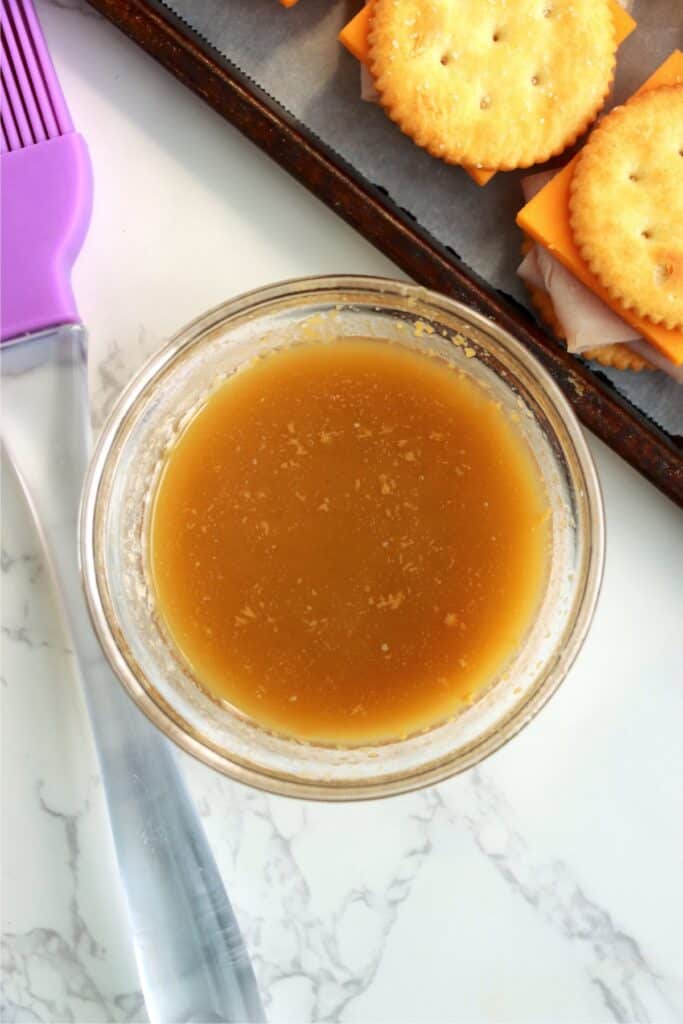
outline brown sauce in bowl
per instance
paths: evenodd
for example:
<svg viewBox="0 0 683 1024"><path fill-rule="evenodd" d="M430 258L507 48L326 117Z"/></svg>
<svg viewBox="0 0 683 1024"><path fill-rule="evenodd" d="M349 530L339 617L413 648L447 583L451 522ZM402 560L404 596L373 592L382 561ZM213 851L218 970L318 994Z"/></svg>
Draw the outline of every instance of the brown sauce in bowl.
<svg viewBox="0 0 683 1024"><path fill-rule="evenodd" d="M502 672L532 625L547 575L549 540L548 503L533 456L517 425L472 377L422 353L376 340L355 339L329 343L305 343L274 352L234 375L211 395L169 452L155 497L150 534L150 562L159 611L167 630L204 691L237 708L268 729L302 739L346 745L400 738L454 715Z"/></svg>

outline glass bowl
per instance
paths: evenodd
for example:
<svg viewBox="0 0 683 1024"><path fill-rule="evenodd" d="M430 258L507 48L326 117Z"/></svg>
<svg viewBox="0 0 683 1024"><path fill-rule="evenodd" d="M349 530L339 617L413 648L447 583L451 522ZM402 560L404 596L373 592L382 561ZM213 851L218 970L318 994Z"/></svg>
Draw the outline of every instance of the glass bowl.
<svg viewBox="0 0 683 1024"><path fill-rule="evenodd" d="M584 641L595 608L603 567L604 527L601 496L592 459L573 411L542 367L509 333L465 306L416 286L377 278L327 277L295 280L257 290L230 301L192 322L146 363L123 392L103 428L86 478L81 515L80 555L87 602L102 648L127 692L154 724L188 753L232 778L280 794L331 800L365 798L398 793L438 781L478 763L521 730L556 690ZM548 576L535 621L504 671L478 699L454 718L417 735L378 745L337 749L272 734L237 710L214 703L195 683L159 620L148 568L147 544L151 503L166 452L210 393L241 366L273 348L314 339L333 340L347 336L372 337L430 352L466 368L517 420L534 456L551 506L551 550Z"/></svg>

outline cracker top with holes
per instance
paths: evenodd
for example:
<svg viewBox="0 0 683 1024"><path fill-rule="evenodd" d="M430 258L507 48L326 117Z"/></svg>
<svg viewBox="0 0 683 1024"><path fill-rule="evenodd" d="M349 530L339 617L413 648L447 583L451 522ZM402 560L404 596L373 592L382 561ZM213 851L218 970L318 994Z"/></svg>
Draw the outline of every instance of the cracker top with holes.
<svg viewBox="0 0 683 1024"><path fill-rule="evenodd" d="M578 159L571 183L570 222L576 245L590 270L621 305L669 328L683 328L683 83L646 91L610 113L593 132Z"/></svg>
<svg viewBox="0 0 683 1024"><path fill-rule="evenodd" d="M614 71L616 44L614 23L608 0L373 0L369 37L369 65L381 103L390 117L418 144L445 161L495 169L509 169L530 166L564 150L588 126L605 100Z"/></svg>

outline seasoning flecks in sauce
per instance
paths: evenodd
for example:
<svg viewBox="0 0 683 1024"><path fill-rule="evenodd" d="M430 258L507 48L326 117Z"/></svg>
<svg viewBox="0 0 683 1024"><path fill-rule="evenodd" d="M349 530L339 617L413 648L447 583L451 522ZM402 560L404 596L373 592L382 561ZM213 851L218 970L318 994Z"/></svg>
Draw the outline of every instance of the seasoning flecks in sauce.
<svg viewBox="0 0 683 1024"><path fill-rule="evenodd" d="M159 610L168 630L201 687L215 699L233 705L265 727L299 738L342 745L398 738L433 725L458 711L499 674L524 638L537 609L547 569L549 519L547 501L532 454L514 423L470 376L424 354L381 341L356 339L327 343L307 343L276 351L235 375L216 390L170 450L156 494L151 525L150 558Z"/></svg>

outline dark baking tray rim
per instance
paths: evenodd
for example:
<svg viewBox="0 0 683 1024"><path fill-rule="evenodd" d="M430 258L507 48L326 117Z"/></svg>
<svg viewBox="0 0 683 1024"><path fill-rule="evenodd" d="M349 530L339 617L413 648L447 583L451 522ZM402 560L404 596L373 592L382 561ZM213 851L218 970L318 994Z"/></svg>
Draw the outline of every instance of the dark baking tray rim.
<svg viewBox="0 0 683 1024"><path fill-rule="evenodd" d="M88 0L100 12L258 146L418 283L468 304L507 329L540 360L571 403L582 423L671 499L683 508L683 449L673 439L620 396L606 379L563 349L518 303L488 286L406 212L400 209L382 189L373 185L290 114L277 102L158 0Z"/></svg>

